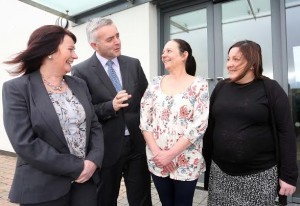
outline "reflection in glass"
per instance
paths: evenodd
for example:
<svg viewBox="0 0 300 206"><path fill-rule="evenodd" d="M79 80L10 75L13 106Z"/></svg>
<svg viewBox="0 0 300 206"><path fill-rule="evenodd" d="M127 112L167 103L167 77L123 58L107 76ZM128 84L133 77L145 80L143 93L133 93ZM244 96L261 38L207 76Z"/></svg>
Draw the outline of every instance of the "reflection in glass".
<svg viewBox="0 0 300 206"><path fill-rule="evenodd" d="M298 63L299 65L300 53L300 32L299 27L298 27L294 25L299 25L300 19L300 10L299 6L297 7L291 7L286 9L286 17L287 23L286 21L287 31L287 42L288 64L288 69L289 73L288 74L290 87L293 88L300 88L300 69Z"/></svg>
<svg viewBox="0 0 300 206"><path fill-rule="evenodd" d="M35 3L31 3L27 0L19 0L25 3L29 3L29 4L34 5L36 4L39 5L38 7L45 9L44 7L53 9L58 12L63 13L63 14L68 10L70 16L77 15L89 10L99 7L117 0L96 0L80 1L76 1L76 3L72 0L62 0L64 1L58 0L33 0L31 1Z"/></svg>
<svg viewBox="0 0 300 206"><path fill-rule="evenodd" d="M297 157L298 167L300 170L300 32L299 28L300 16L300 0L286 0L286 19L287 41L287 48L288 70L288 75L289 89L288 93L290 101L292 112L294 127L297 137ZM300 183L298 178L297 186L297 190L293 196L293 202L299 203L300 193Z"/></svg>
<svg viewBox="0 0 300 206"><path fill-rule="evenodd" d="M238 41L248 39L256 42L261 45L262 51L264 72L262 73L266 76L273 78L272 50L272 46L271 23L270 0L253 0L248 2L247 0L239 0L222 4L222 21L223 43L223 52L224 66L223 73L224 77L228 77L226 66L227 53L230 46L234 43Z"/></svg>
<svg viewBox="0 0 300 206"><path fill-rule="evenodd" d="M286 8L294 7L295 6L299 6L300 4L300 0L285 0L286 4Z"/></svg>
<svg viewBox="0 0 300 206"><path fill-rule="evenodd" d="M173 16L170 19L170 39L178 38L183 39L188 42L191 46L193 51L193 55L196 61L197 65L197 70L196 74L206 78L208 77L208 67L207 44L207 18L206 9L202 9L200 10L193 11L186 13L182 14Z"/></svg>
<svg viewBox="0 0 300 206"><path fill-rule="evenodd" d="M300 0L286 0L286 23L287 47L288 69L288 79L289 87L288 93L291 107L294 126L295 131L297 136L297 159L298 169L300 169L300 37L299 23L300 21ZM293 197L292 201L299 203L300 201L300 183L298 178L297 189Z"/></svg>

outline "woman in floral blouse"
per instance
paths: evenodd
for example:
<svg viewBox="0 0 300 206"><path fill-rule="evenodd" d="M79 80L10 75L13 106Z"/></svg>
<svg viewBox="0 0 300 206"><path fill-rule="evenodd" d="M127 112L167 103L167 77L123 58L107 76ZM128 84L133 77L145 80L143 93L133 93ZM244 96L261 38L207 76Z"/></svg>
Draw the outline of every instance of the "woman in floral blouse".
<svg viewBox="0 0 300 206"><path fill-rule="evenodd" d="M205 165L202 153L202 138L207 127L209 104L208 84L203 78L194 76L196 71L196 63L192 54L192 50L189 44L183 40L179 39L175 39L166 43L162 55L162 60L169 74L163 76L155 77L149 85L141 101L141 121L140 126L147 144L146 150L148 166L163 206L172 206L177 205L192 206L194 192L199 175L205 171Z"/></svg>

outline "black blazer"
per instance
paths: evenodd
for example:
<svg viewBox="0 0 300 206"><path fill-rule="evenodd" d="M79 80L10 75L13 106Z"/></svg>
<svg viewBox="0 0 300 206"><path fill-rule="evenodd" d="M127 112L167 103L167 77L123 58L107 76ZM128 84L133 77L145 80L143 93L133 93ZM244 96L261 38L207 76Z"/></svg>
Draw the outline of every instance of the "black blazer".
<svg viewBox="0 0 300 206"><path fill-rule="evenodd" d="M9 197L12 202L28 204L53 200L63 196L70 190L71 182L76 179L82 173L84 160L70 154L58 117L44 85L39 71L37 71L8 81L3 84L3 115L5 128L10 141L18 157L14 178ZM85 82L78 78L65 75L64 78L69 87L82 105L86 114L86 134L87 138L86 159L90 160L100 167L102 163L103 155L103 135L101 126L98 121L91 103L91 98L87 88ZM97 180L96 171L92 179Z"/></svg>
<svg viewBox="0 0 300 206"><path fill-rule="evenodd" d="M139 128L140 118L140 101L147 87L148 83L139 61L140 60L122 55L118 57L122 79L123 88L133 97L128 101L129 106L116 112L113 110L112 101L117 93L111 81L97 57L95 52L91 57L83 62L73 66L72 75L79 77L85 80L87 84L92 97L92 101L99 120L103 127L105 151L103 163L103 167L107 167L114 164L119 159L123 142L125 130L125 124L126 124L130 133L132 141L135 151L145 153L145 141Z"/></svg>

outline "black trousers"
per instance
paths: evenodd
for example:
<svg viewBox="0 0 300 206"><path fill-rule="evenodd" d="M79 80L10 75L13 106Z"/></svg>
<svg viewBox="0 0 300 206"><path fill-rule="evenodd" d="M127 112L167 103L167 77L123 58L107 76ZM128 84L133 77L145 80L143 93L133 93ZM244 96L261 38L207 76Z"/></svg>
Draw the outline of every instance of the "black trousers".
<svg viewBox="0 0 300 206"><path fill-rule="evenodd" d="M102 168L100 172L100 182L98 194L98 206L117 206L117 200L119 193L120 183L123 176L125 184L128 201L130 206L152 206L151 197L151 181L150 174L148 170L146 159L146 155L134 152L133 151L130 140L130 136L125 136L124 143L121 156L119 160L113 166L106 168Z"/></svg>
<svg viewBox="0 0 300 206"><path fill-rule="evenodd" d="M20 204L20 206L97 206L97 195L96 190L97 192L97 187L94 183L92 179L90 179L90 180L84 183L72 183L71 190L64 196L58 199L51 201L41 203L31 204Z"/></svg>
<svg viewBox="0 0 300 206"><path fill-rule="evenodd" d="M192 206L193 202L194 193L196 188L197 180L189 181L182 181L170 179L170 177L159 177L152 174L152 178L158 193L162 206Z"/></svg>

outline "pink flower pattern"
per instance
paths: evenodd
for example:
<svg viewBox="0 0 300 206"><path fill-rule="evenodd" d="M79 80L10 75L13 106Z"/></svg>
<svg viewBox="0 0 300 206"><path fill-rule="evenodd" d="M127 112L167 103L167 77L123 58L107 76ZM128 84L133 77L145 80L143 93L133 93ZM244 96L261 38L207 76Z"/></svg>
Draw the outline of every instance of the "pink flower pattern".
<svg viewBox="0 0 300 206"><path fill-rule="evenodd" d="M147 88L141 101L141 113L140 130L152 132L157 145L163 150L168 150L173 147L180 138L186 138L193 144L176 157L173 161L176 165L177 169L169 173L161 168L157 167L152 160L153 155L147 145L146 147L147 161L150 172L158 176L164 177L169 176L173 179L185 181L194 180L198 178L201 173L205 171L205 163L202 154L202 138L207 127L208 114L209 108L209 97L207 81L200 77L195 78L194 82L189 86L185 92L173 95L168 95L164 94L160 87L160 82L164 76L160 76L154 78Z"/></svg>

